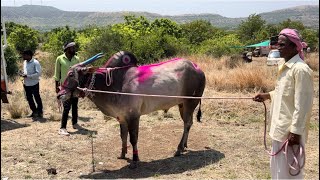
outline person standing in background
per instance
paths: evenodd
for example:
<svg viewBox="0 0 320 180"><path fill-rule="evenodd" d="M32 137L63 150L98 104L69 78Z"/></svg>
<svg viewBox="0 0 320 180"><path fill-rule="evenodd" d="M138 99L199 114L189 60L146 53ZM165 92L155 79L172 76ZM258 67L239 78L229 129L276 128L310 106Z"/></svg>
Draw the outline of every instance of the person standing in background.
<svg viewBox="0 0 320 180"><path fill-rule="evenodd" d="M30 50L26 50L22 52L22 58L24 59L23 66L23 73L18 74L25 79L23 79L23 84L26 95L26 98L28 102L29 106L32 111L32 114L28 116L34 118L38 117L42 118L43 116L43 107L42 102L39 91L39 82L41 74L41 66L39 62L39 61L34 58L33 57L33 52Z"/></svg>
<svg viewBox="0 0 320 180"><path fill-rule="evenodd" d="M65 80L65 79L70 68L71 67L76 64L79 63L79 59L76 55L76 53L75 42L68 42L63 46L64 52L62 55L58 56L55 63L55 75L54 73L55 85L56 93L58 93L60 89L59 86L61 86ZM72 124L74 129L81 129L81 126L77 124L78 120L78 97L73 97L67 101L64 102L61 122L61 126L58 132L59 132L60 135L70 135L66 128L67 124L68 116L70 110L72 107Z"/></svg>

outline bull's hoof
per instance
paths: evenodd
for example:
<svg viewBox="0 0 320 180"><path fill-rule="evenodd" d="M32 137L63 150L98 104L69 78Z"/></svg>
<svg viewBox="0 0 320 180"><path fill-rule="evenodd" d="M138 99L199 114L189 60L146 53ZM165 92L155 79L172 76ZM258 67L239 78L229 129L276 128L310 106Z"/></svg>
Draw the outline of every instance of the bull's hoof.
<svg viewBox="0 0 320 180"><path fill-rule="evenodd" d="M174 157L181 156L181 151L175 151L177 152L173 155L176 156Z"/></svg>
<svg viewBox="0 0 320 180"><path fill-rule="evenodd" d="M130 169L134 169L138 167L138 162L136 161L132 161L129 166Z"/></svg>
<svg viewBox="0 0 320 180"><path fill-rule="evenodd" d="M126 159L125 154L121 154L118 158L119 159L125 159L125 157Z"/></svg>

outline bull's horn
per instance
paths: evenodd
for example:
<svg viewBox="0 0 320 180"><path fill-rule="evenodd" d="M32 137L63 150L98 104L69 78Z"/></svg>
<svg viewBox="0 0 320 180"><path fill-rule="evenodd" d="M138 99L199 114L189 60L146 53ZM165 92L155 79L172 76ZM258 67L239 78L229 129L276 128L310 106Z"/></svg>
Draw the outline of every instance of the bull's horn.
<svg viewBox="0 0 320 180"><path fill-rule="evenodd" d="M104 56L103 53L99 53L97 54L92 57L88 59L83 62L80 63L80 66L85 66L95 61L95 60L99 59Z"/></svg>

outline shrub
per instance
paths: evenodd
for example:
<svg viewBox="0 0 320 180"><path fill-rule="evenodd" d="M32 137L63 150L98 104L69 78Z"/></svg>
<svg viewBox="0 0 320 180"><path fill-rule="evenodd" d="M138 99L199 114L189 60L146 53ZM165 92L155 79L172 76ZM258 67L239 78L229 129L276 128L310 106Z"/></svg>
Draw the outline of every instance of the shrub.
<svg viewBox="0 0 320 180"><path fill-rule="evenodd" d="M211 39L204 41L200 46L197 52L201 54L211 55L215 57L221 57L224 55L229 55L233 54L238 53L242 50L241 49L233 48L231 47L236 46L240 46L241 44L238 38L234 34L230 34L222 37Z"/></svg>
<svg viewBox="0 0 320 180"><path fill-rule="evenodd" d="M100 34L95 37L91 40L91 43L85 44L81 47L86 51L83 51L79 52L79 57L85 59L89 58L96 54L101 52L105 54L106 58L108 58L115 53L121 50L126 50L124 49L123 48L123 43L121 42L125 41L119 33L114 32L109 28L105 28L100 31ZM93 63L95 65L99 65L97 66L104 64L105 62L100 60Z"/></svg>
<svg viewBox="0 0 320 180"><path fill-rule="evenodd" d="M55 54L50 54L49 56L43 57L39 59L42 69L42 76L48 78L52 78L54 74L55 68L55 63L57 56L53 55Z"/></svg>
<svg viewBox="0 0 320 180"><path fill-rule="evenodd" d="M39 41L39 35L38 31L32 29L27 27L23 28L22 27L18 27L12 32L11 32L8 38L8 42L13 45L14 48L20 53L25 50L30 50L34 52L37 49Z"/></svg>
<svg viewBox="0 0 320 180"><path fill-rule="evenodd" d="M16 51L9 45L5 50L4 52L4 56L6 61L7 67L6 66L7 75L10 77L8 78L12 78L17 74L18 70L17 59L18 61L19 57Z"/></svg>

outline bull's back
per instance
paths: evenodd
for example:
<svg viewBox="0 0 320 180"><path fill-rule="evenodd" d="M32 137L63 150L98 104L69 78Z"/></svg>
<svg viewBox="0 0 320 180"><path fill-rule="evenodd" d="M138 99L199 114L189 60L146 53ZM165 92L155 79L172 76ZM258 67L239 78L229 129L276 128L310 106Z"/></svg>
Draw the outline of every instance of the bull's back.
<svg viewBox="0 0 320 180"><path fill-rule="evenodd" d="M198 66L190 61L182 59L175 59L167 61L161 63L142 66L136 68L131 70L127 73L128 81L125 82L124 91L133 93L146 94L158 95L167 96L195 96L195 93L199 87L199 81L204 78L204 74ZM132 97L135 101L140 103L141 111L142 114L146 114L156 110L164 109L168 109L173 106L183 103L183 99L179 98L157 97L147 97Z"/></svg>

